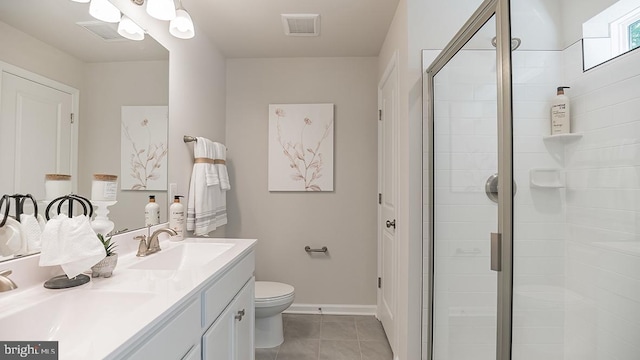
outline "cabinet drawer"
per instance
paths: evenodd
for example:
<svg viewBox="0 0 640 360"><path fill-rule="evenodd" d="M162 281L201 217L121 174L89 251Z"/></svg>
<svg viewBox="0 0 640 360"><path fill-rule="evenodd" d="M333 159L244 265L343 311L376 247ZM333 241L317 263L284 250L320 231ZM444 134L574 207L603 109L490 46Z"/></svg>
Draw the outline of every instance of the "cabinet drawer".
<svg viewBox="0 0 640 360"><path fill-rule="evenodd" d="M202 330L199 328L200 320L200 310L201 306L200 301L196 300L188 305L179 313L170 320L162 324L159 330L150 337L127 359L137 359L141 360L158 359L180 359L184 357L194 345L199 343L199 338Z"/></svg>
<svg viewBox="0 0 640 360"><path fill-rule="evenodd" d="M202 327L207 328L215 321L244 285L253 275L255 264L255 256L253 250L247 255L241 261L203 292L203 308Z"/></svg>

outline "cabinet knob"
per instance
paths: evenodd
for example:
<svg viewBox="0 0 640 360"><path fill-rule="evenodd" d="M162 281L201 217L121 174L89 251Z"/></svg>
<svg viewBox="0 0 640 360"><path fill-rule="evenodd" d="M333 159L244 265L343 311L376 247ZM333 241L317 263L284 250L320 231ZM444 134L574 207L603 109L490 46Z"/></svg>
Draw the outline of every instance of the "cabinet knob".
<svg viewBox="0 0 640 360"><path fill-rule="evenodd" d="M238 311L236 315L235 314L235 319L239 321L241 321L243 317L245 314L245 309L241 309L243 310Z"/></svg>

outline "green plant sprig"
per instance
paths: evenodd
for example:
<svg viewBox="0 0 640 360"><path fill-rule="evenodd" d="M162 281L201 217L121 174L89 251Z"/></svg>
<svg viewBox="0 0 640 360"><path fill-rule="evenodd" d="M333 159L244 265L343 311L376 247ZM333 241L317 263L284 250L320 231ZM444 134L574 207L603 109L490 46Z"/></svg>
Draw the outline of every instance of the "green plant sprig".
<svg viewBox="0 0 640 360"><path fill-rule="evenodd" d="M105 249L106 253L106 256L110 256L116 253L115 252L114 250L117 245L115 242L111 242L112 238L113 237L108 237L105 241L105 239L102 234L98 233L97 236L100 241L103 245Z"/></svg>

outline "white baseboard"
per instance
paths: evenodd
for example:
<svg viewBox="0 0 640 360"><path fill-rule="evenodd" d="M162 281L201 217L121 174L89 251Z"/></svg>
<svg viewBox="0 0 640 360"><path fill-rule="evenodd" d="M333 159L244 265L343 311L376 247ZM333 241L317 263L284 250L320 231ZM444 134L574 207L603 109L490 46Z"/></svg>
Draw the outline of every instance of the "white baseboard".
<svg viewBox="0 0 640 360"><path fill-rule="evenodd" d="M283 313L296 314L314 314L337 315L376 315L377 305L355 305L333 304L306 304L294 303Z"/></svg>

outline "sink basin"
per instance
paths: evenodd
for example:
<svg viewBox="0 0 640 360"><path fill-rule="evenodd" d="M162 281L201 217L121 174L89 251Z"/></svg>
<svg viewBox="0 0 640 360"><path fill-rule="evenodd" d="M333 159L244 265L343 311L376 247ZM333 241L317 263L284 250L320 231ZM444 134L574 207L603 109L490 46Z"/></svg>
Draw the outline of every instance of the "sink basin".
<svg viewBox="0 0 640 360"><path fill-rule="evenodd" d="M151 296L145 293L127 293L92 290L76 290L53 295L8 315L0 317L0 339L22 341L58 341L66 346L62 354L71 353L90 345L78 338L78 334L83 334L101 332L105 330L112 331L120 324L126 321L126 316L145 304ZM89 322L82 319L93 319Z"/></svg>
<svg viewBox="0 0 640 360"><path fill-rule="evenodd" d="M137 259L135 264L129 267L131 269L156 270L178 270L196 268L203 266L214 260L235 245L231 243L184 243L179 245L147 256L143 258Z"/></svg>

